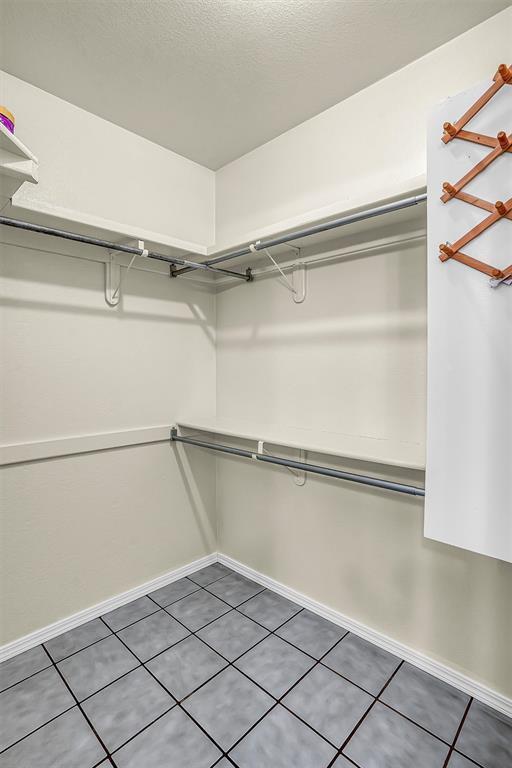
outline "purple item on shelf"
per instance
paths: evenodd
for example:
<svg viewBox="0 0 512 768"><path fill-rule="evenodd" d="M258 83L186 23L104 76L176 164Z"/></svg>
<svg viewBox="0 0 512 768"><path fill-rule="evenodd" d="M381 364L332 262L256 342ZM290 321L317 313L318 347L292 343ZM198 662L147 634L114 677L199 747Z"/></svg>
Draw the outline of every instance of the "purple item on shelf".
<svg viewBox="0 0 512 768"><path fill-rule="evenodd" d="M6 127L8 131L14 134L14 123L5 115L0 112L0 122Z"/></svg>

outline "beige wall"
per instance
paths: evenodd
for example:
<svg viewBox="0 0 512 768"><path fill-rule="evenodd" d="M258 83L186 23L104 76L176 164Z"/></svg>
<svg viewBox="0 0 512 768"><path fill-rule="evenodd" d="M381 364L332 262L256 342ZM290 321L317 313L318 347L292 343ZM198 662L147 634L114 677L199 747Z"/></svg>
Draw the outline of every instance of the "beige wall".
<svg viewBox="0 0 512 768"><path fill-rule="evenodd" d="M417 499L309 475L304 487L297 487L286 470L224 456L217 461L217 497L220 551L339 611L508 695L512 694L512 616L511 612L512 566L503 563L423 538L423 502ZM228 290L219 295L217 309L217 379L219 416L366 434L385 440L392 437L424 441L426 354L426 264L425 243L401 246L308 269L305 304L295 305L276 277L256 282L250 291ZM423 472L395 470L353 462L343 465L354 471L372 473L420 485L424 482ZM328 456L307 456L314 463L332 463Z"/></svg>
<svg viewBox="0 0 512 768"><path fill-rule="evenodd" d="M169 424L192 403L201 403L206 415L213 415L215 406L215 295L170 278L163 264L159 275L132 270L124 282L122 304L114 310L105 304L103 265L58 255L65 253L103 259L99 249L2 229L1 290L2 306L0 359L2 370L1 400L2 444L15 444ZM1 643L6 643L216 550L215 517L215 480L212 456L194 455L193 473L166 442L3 467L1 471Z"/></svg>
<svg viewBox="0 0 512 768"><path fill-rule="evenodd" d="M404 193L424 181L426 169L426 120L434 105L482 80L489 81L501 61L509 63L512 32L512 6L406 66L223 167L216 172L216 248L230 248L240 242L252 242L260 238L356 207L374 204L376 200ZM333 72L334 77L348 74Z"/></svg>
<svg viewBox="0 0 512 768"><path fill-rule="evenodd" d="M14 212L19 218L25 218L27 211L55 216L65 221L69 229L76 228L78 222L132 237L155 241L159 246L176 244L178 248L205 253L205 247L214 241L215 176L214 172L15 77L0 70L0 103L7 104L16 117L16 135L32 151L39 161L39 184L23 184L13 198ZM52 120L42 120L40 115L52 115Z"/></svg>

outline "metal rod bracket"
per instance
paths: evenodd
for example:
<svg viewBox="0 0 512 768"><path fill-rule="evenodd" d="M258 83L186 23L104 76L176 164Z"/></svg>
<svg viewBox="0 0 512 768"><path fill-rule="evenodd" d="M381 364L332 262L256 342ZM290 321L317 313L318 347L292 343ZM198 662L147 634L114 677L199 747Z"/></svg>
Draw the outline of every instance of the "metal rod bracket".
<svg viewBox="0 0 512 768"><path fill-rule="evenodd" d="M114 307L119 304L120 296L119 290L116 290L120 283L121 273L121 269L116 256L113 252L109 252L109 258L105 263L105 298L108 305Z"/></svg>
<svg viewBox="0 0 512 768"><path fill-rule="evenodd" d="M298 304L304 302L306 295L306 264L303 262L299 262L294 265L292 275L293 297L293 301Z"/></svg>

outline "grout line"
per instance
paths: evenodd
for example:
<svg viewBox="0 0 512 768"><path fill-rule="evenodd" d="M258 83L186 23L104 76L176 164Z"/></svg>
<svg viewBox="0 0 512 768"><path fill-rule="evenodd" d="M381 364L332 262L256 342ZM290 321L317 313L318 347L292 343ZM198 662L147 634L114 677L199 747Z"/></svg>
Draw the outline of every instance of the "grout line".
<svg viewBox="0 0 512 768"><path fill-rule="evenodd" d="M272 707L244 734L242 736L230 749L231 752L270 712L278 706L282 706L296 718L311 730L324 741L326 742L335 749L338 749L329 740L308 723L301 718L282 703L282 700L312 671L331 650L343 639L344 635L318 659L315 659L315 663L289 688L278 698L276 700L276 704ZM260 687L257 683L246 675L245 676L252 682ZM280 626L282 626L292 619L289 619Z"/></svg>
<svg viewBox="0 0 512 768"><path fill-rule="evenodd" d="M186 577L200 588L205 588L211 584L215 583L223 578L227 576L234 575L240 575L230 569L217 561L194 572ZM206 585L199 584L198 582L195 582L192 576L200 571L213 566L220 566L224 569L228 569L228 573L224 573L220 576L214 579Z"/></svg>
<svg viewBox="0 0 512 768"><path fill-rule="evenodd" d="M119 628L114 630L107 622L104 617L108 615L109 612L98 617L112 633L116 634L151 616L158 612L160 608L156 602L156 601L151 600L152 603L158 607L154 610L147 614ZM131 603L125 604L119 608L123 608ZM150 599L148 595L142 597L147 597ZM141 598L136 598L137 601ZM118 610L117 608L113 610Z"/></svg>
<svg viewBox="0 0 512 768"><path fill-rule="evenodd" d="M145 725L139 730L133 734L127 739L119 745L115 747L109 755L111 757L139 735L149 728L157 722L174 709L177 705L176 701L172 696L172 706L171 706L163 712L161 713L150 722ZM165 692L169 693L168 691Z"/></svg>
<svg viewBox="0 0 512 768"><path fill-rule="evenodd" d="M104 764L105 760L109 765L113 765L113 764L110 759L110 755L109 754L105 757L101 758L101 760L97 763L92 766L92 768L98 768Z"/></svg>
<svg viewBox="0 0 512 768"><path fill-rule="evenodd" d="M471 697L466 707L452 742L444 764L443 763L443 768L447 767L450 760L455 747L456 742L459 736L465 721L468 714L473 701L473 697Z"/></svg>
<svg viewBox="0 0 512 768"><path fill-rule="evenodd" d="M44 643L42 644L52 660L53 664L57 664L70 658L76 655L82 651L87 649L108 638L110 635L105 635L104 637L100 638L77 650L65 656L60 659L54 660L50 651L46 647ZM111 629L110 631L111 635L116 634L112 630Z"/></svg>
<svg viewBox="0 0 512 768"><path fill-rule="evenodd" d="M472 765L476 766L476 768L485 768L484 764L479 763L473 758L469 758L468 756L456 749L453 749L452 755L454 753L462 757L466 760Z"/></svg>
<svg viewBox="0 0 512 768"><path fill-rule="evenodd" d="M14 742L8 746L0 750L0 755L2 755L25 739L32 735L46 726L55 720L62 715L72 710L76 705L72 703L72 705L42 724L38 726L28 733L18 739Z"/></svg>
<svg viewBox="0 0 512 768"><path fill-rule="evenodd" d="M5 693L13 688L17 685L30 679L41 672L44 671L52 666L52 661L47 666L43 667L12 684L8 686L0 691L0 695Z"/></svg>
<svg viewBox="0 0 512 768"><path fill-rule="evenodd" d="M303 679L320 661L314 658L315 664L311 667L295 682L293 686L285 691L279 699L278 699L265 689L258 683L247 675L246 673L234 666L234 663L244 655L250 650L251 650L272 634L267 628L263 628L266 630L267 634L251 647L245 650L237 657L232 661L231 661L224 656L217 650L207 643L203 638L196 634L206 627L202 627L195 631L191 633L194 637L202 642L211 650L222 658L226 662L226 666L205 681L193 691L188 694L180 701L178 701L178 705L181 707L182 702L185 701L202 688L212 681L214 678L218 676L228 668L231 666L235 669L254 685L255 685L267 695L274 699L274 704L246 731L242 735L229 749L230 752L249 732L255 728L258 723L271 711L280 703L282 698L288 694L291 689ZM305 725L316 733L317 735L336 749L335 745L331 745L331 744L323 735L318 732L310 725L294 713L292 713L295 717L301 721ZM321 658L328 654L343 638L349 632L345 632L345 635L341 638L331 647L323 654ZM183 711L203 730L204 730L202 726L196 721L184 707L182 707ZM223 618L223 616L227 616L230 612L229 610L227 613L221 615L205 626L207 626L217 620ZM160 684L169 693L170 693L164 685L154 676L152 672L148 668L148 672L157 679ZM204 731L216 745L219 748L221 748L209 734L205 731ZM244 603L256 596L257 595L251 595ZM230 605L231 611L235 611L237 609ZM239 614L243 616L247 619L253 620L241 613ZM223 755L227 757L227 752L223 750ZM281 626L287 623L290 619L287 619ZM180 624L179 619L176 619ZM206 592L209 591L204 588ZM228 606L230 604L224 603ZM123 642L121 638L120 637L120 641Z"/></svg>
<svg viewBox="0 0 512 768"><path fill-rule="evenodd" d="M208 733L204 729L200 724L196 722L192 716L181 707L181 703L153 673L150 669L147 669L144 664L137 656L126 644L120 637L119 641L126 647L129 652L133 654L140 664L163 689L170 695L172 699L175 703L175 706L179 706L200 728L210 739L220 750L221 748ZM116 753L121 747L115 749ZM221 670L216 674L220 674ZM223 753L224 755L224 750L221 750ZM141 730L147 730L145 728ZM215 677L216 675L212 676Z"/></svg>
<svg viewBox="0 0 512 768"><path fill-rule="evenodd" d="M179 707L196 725L222 753L223 757L226 753L213 738L203 727L200 723L195 720L192 715L183 708L180 701L178 701L166 687L152 672L143 665L142 665L151 676L171 697L176 702L175 706ZM147 726L141 730L138 735L144 731L149 726ZM132 740L136 736L132 736L125 744ZM120 747L115 750L113 754L122 748ZM121 638L119 642L123 642ZM218 674L224 670L220 670Z"/></svg>
<svg viewBox="0 0 512 768"><path fill-rule="evenodd" d="M197 588L186 594L177 598L169 603L165 605L162 605L154 598L150 596L154 593L160 590L153 590L153 593L148 593L146 596L158 605L161 609L165 609L179 601L194 594L202 588L194 582L190 582ZM160 589L166 589L164 587ZM183 578L188 578L187 576Z"/></svg>
<svg viewBox="0 0 512 768"><path fill-rule="evenodd" d="M414 725L441 742L446 746L450 747L451 743L447 741L427 728L421 724L412 719L407 715L383 701L378 700L380 704Z"/></svg>
<svg viewBox="0 0 512 768"><path fill-rule="evenodd" d="M107 756L111 754L97 732L89 718L84 711L78 699L64 677L64 676L55 663L52 661L53 666L59 675L65 685L74 699L82 715L86 721L102 747L104 749ZM44 649L47 654L49 658L51 658L48 652Z"/></svg>
<svg viewBox="0 0 512 768"><path fill-rule="evenodd" d="M402 659L400 663L381 689L372 703L359 720L339 748L338 753L328 767L329 768L333 765L338 756L342 754L343 749L347 746L353 736L360 727L381 696L383 692L397 673L404 663Z"/></svg>
<svg viewBox="0 0 512 768"><path fill-rule="evenodd" d="M83 699L82 699L80 703L83 703L88 701L92 698L97 694L102 692L111 685L118 682L129 675L132 672L140 668L143 665L139 663L137 665L111 681L87 696Z"/></svg>

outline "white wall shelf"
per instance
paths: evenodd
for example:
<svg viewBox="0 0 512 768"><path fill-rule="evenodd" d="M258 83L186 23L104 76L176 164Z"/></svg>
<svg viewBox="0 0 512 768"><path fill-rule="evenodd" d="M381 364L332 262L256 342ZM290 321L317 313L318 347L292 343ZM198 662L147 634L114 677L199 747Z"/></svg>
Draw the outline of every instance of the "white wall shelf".
<svg viewBox="0 0 512 768"><path fill-rule="evenodd" d="M29 199L19 195L14 195L10 206L3 213L14 218L20 218L30 222L67 230L94 237L120 242L143 239L149 249L161 251L166 255L181 255L185 253L203 257L206 256L206 248L199 243L188 241L133 225L129 225L72 209L65 209L44 201Z"/></svg>
<svg viewBox="0 0 512 768"><path fill-rule="evenodd" d="M256 229L249 229L241 235L229 238L217 239L215 244L207 248L208 257L213 257L240 247L246 244L282 235L287 232L356 213L406 198L426 193L426 175L422 174L397 182L389 181L377 189L373 189L369 192L362 192L349 198L341 199L322 207L308 210L298 215L263 225ZM349 225L349 231L353 234L360 231L366 232L369 227L377 228L382 225L382 220L378 218L373 223L368 220ZM314 241L320 242L339 237L343 230L332 230L312 237ZM390 215L403 217L405 212ZM294 244L302 244L298 239ZM405 215L410 215L411 209ZM312 242L309 237L307 243Z"/></svg>
<svg viewBox="0 0 512 768"><path fill-rule="evenodd" d="M193 430L256 442L261 441L267 444L366 462L417 470L425 470L425 450L423 444L364 436L287 426L258 424L226 418L211 419L181 420L176 423L180 430Z"/></svg>
<svg viewBox="0 0 512 768"><path fill-rule="evenodd" d="M4 125L0 123L0 210L24 182L38 184L38 160L30 151L15 135L10 133Z"/></svg>

